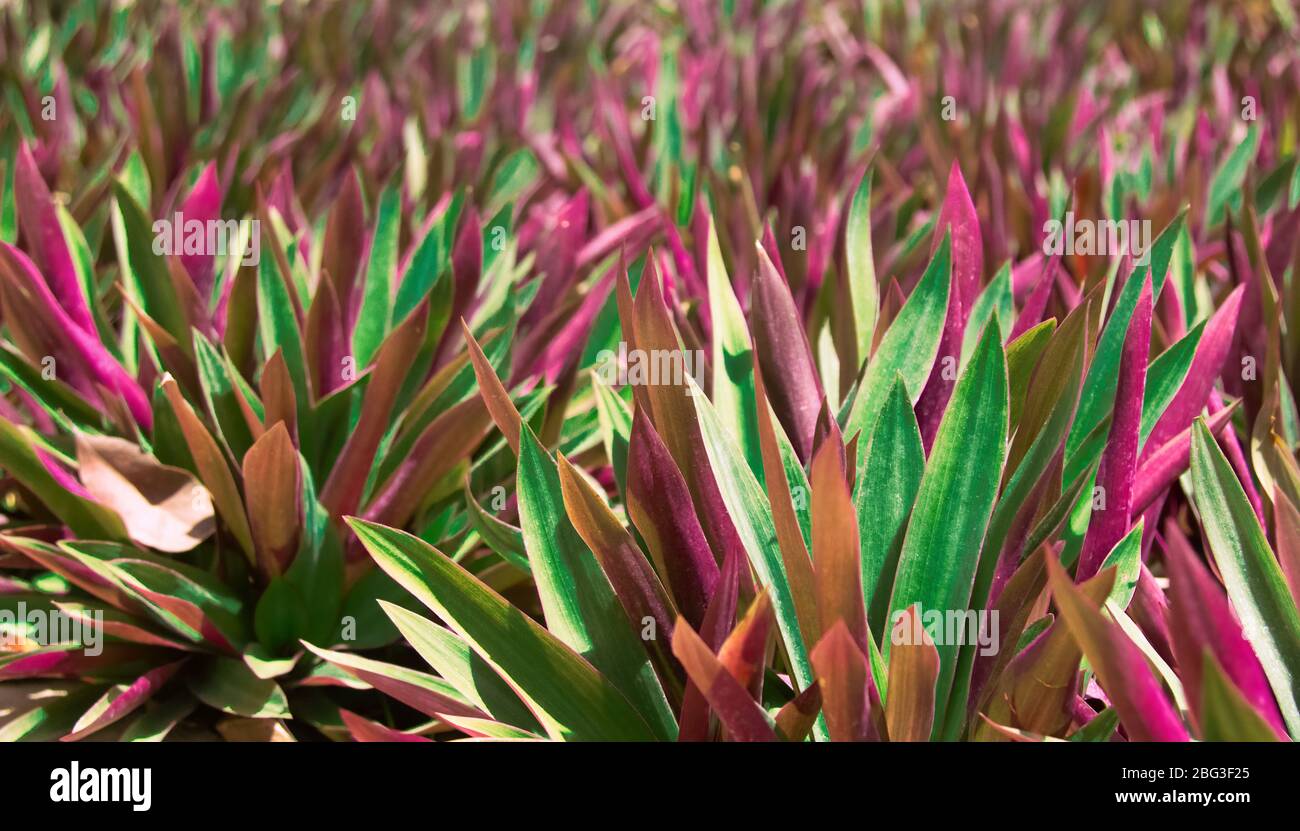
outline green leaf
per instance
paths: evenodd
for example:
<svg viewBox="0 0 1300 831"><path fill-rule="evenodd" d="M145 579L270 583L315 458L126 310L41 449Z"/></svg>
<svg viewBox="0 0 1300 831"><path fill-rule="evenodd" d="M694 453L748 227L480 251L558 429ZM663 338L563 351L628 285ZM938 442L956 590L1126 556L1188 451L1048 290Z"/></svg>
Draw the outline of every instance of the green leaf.
<svg viewBox="0 0 1300 831"><path fill-rule="evenodd" d="M959 366L964 368L978 343L979 337L988 321L993 317L996 312L1001 337L1004 341L1011 332L1015 316L1015 310L1011 282L1011 263L1007 260L980 294L971 309L965 329Z"/></svg>
<svg viewBox="0 0 1300 831"><path fill-rule="evenodd" d="M37 369L29 363L9 344L0 344L0 373L12 384L21 388L34 398L56 422L62 426L71 423L84 430L97 431L102 430L102 414L68 386L55 378L48 379Z"/></svg>
<svg viewBox="0 0 1300 831"><path fill-rule="evenodd" d="M1015 655L1018 656L1026 649L1044 632L1054 623L1055 617L1051 612L1025 626L1016 642ZM954 687L954 695L956 690Z"/></svg>
<svg viewBox="0 0 1300 831"><path fill-rule="evenodd" d="M127 533L120 517L113 510L81 497L65 488L48 470L37 455L32 443L23 430L4 418L0 418L0 467L35 495L43 505L78 535L84 537L126 541Z"/></svg>
<svg viewBox="0 0 1300 831"><path fill-rule="evenodd" d="M1300 614L1290 596L1281 571L1258 520L1230 464L1208 430L1203 418L1198 417L1193 426L1191 456L1192 495L1210 548L1233 607L1241 621L1243 633L1256 652L1271 685L1291 735L1300 735Z"/></svg>
<svg viewBox="0 0 1300 831"><path fill-rule="evenodd" d="M207 644L230 651L242 645L247 637L241 601L209 572L169 557L154 554L125 545L93 541L67 540L58 545L62 552L125 594L167 628L195 643Z"/></svg>
<svg viewBox="0 0 1300 831"><path fill-rule="evenodd" d="M119 256L129 263L131 275L140 294L141 305L146 314L158 323L180 343L189 343L188 323L172 282L166 258L154 253L155 233L144 209L131 195L119 180L114 185L116 211L113 216L114 223L120 233L117 244L125 246L125 251L119 251Z"/></svg>
<svg viewBox="0 0 1300 831"><path fill-rule="evenodd" d="M468 478L465 483L464 494L470 521L484 543L506 561L525 573L530 573L531 569L521 530L495 517L481 506L470 491Z"/></svg>
<svg viewBox="0 0 1300 831"><path fill-rule="evenodd" d="M269 679L280 677L286 675L293 670L302 654L296 653L286 657L275 656L259 643L255 643L245 648L242 658L244 662L258 678Z"/></svg>
<svg viewBox="0 0 1300 831"><path fill-rule="evenodd" d="M1284 190L1289 189L1296 166L1296 159L1294 155L1289 155L1280 161L1259 181L1255 191L1254 208L1257 216L1263 216L1270 213Z"/></svg>
<svg viewBox="0 0 1300 831"><path fill-rule="evenodd" d="M495 51L489 43L475 49L468 54L462 53L458 55L457 65L458 87L460 95L462 116L471 124L476 119L481 108L493 74Z"/></svg>
<svg viewBox="0 0 1300 831"><path fill-rule="evenodd" d="M48 700L33 699L34 707L8 720L0 729L0 742L8 743L12 742L55 741L67 733L86 709L103 693L104 687L97 685L85 685Z"/></svg>
<svg viewBox="0 0 1300 831"><path fill-rule="evenodd" d="M504 159L494 172L488 201L484 213L488 215L495 215L500 209L520 195L536 178L541 171L541 166L532 152L525 147L516 151Z"/></svg>
<svg viewBox="0 0 1300 831"><path fill-rule="evenodd" d="M132 150L123 165L118 177L122 189L140 206L149 205L151 201L152 185L146 163L138 150Z"/></svg>
<svg viewBox="0 0 1300 831"><path fill-rule="evenodd" d="M1259 132L1256 125L1252 123L1249 127L1245 139L1234 148L1232 152L1216 172L1208 192L1204 217L1204 228L1208 230L1223 221L1226 206L1240 195L1240 191L1248 167L1254 159L1259 143Z"/></svg>
<svg viewBox="0 0 1300 831"><path fill-rule="evenodd" d="M1114 547L1103 562L1100 570L1116 567L1115 582L1106 602L1113 603L1121 610L1126 610L1136 590L1142 564L1141 547L1144 525L1144 520L1140 517L1136 524Z"/></svg>
<svg viewBox="0 0 1300 831"><path fill-rule="evenodd" d="M854 194L846 224L847 283L852 312L858 363L865 362L869 355L879 310L879 288L874 266L871 232L870 212L871 176L869 171L863 175Z"/></svg>
<svg viewBox="0 0 1300 831"><path fill-rule="evenodd" d="M846 438L851 439L855 433L870 435L897 375L901 375L915 405L928 378L937 353L947 313L951 276L951 242L949 233L945 233L944 239L921 279L882 339L860 383L843 431ZM862 464L867 443L859 440L858 467Z"/></svg>
<svg viewBox="0 0 1300 831"><path fill-rule="evenodd" d="M365 685L372 687L428 716L439 718L446 714L480 716L485 715L466 700L447 680L403 666L366 658L352 652L343 652L324 649L303 641L304 646L318 657Z"/></svg>
<svg viewBox="0 0 1300 831"><path fill-rule="evenodd" d="M290 718L287 699L282 689L272 680L258 678L248 666L241 661L230 658L213 656L199 670L189 677L187 682L191 692L207 705L225 713L253 718Z"/></svg>
<svg viewBox="0 0 1300 831"><path fill-rule="evenodd" d="M308 392L306 367L302 335L295 313L295 308L275 256L263 256L259 262L256 287L258 313L257 318L260 337L265 354L270 355L280 349L294 387L295 398L300 409L305 408L312 399Z"/></svg>
<svg viewBox="0 0 1300 831"><path fill-rule="evenodd" d="M302 533L298 550L284 578L304 601L305 618L302 622L304 627L298 637L325 643L338 628L345 577L344 554L340 531L329 521L329 517L317 500L313 478L299 455L299 468L302 474Z"/></svg>
<svg viewBox="0 0 1300 831"><path fill-rule="evenodd" d="M708 400L693 380L688 378L703 441L720 493L760 585L768 590L796 686L801 691L812 685L815 676L799 626L793 597L778 543L768 498ZM814 732L826 738L825 728L819 723Z"/></svg>
<svg viewBox="0 0 1300 831"><path fill-rule="evenodd" d="M1113 406L1117 383L1119 362L1130 321L1142 290L1144 265L1140 263L1132 272L1123 287L1102 333L1085 381L1076 417L1067 440L1064 479L1070 482L1091 463L1090 455L1076 452L1089 436L1108 416ZM1173 247L1185 222L1186 214L1185 208L1161 233L1151 247L1150 256L1153 301L1158 300L1173 252Z"/></svg>
<svg viewBox="0 0 1300 831"><path fill-rule="evenodd" d="M755 402L753 347L743 312L733 290L720 251L715 223L709 222L707 273L709 305L712 322L712 386L714 405L723 421L730 429L752 471L761 478L762 464L758 435L757 413Z"/></svg>
<svg viewBox="0 0 1300 831"><path fill-rule="evenodd" d="M440 280L450 260L450 247L453 237L452 229L459 216L458 205L450 205L441 217L431 225L413 255L397 289L397 294L392 313L392 324L400 323L420 302L429 292L436 282Z"/></svg>
<svg viewBox="0 0 1300 831"><path fill-rule="evenodd" d="M196 703L191 695L184 693L179 695L170 695L163 701L155 704L151 702L125 729L119 739L124 742L162 742L176 725L194 710Z"/></svg>
<svg viewBox="0 0 1300 831"><path fill-rule="evenodd" d="M521 431L517 487L521 528L548 629L610 679L636 707L661 738L675 738L676 724L645 650L632 629L606 575L569 520L564 507L557 465L528 427Z"/></svg>
<svg viewBox="0 0 1300 831"><path fill-rule="evenodd" d="M17 243L18 225L14 192L14 155L11 149L4 159L0 159L0 240L12 244Z"/></svg>
<svg viewBox="0 0 1300 831"><path fill-rule="evenodd" d="M1042 478L1056 457L1076 410L1085 359L1089 302L1076 308L1037 350L1033 372L1024 372L1023 400L1017 403L1012 347L1007 350L1015 428L1006 463L1009 474L987 531L972 593L972 608L985 608L998 563L1003 556L1009 534L1018 517L1025 524L1033 518L1020 516L1032 494L1046 489ZM963 644L950 700L946 738L957 738L963 725L977 645ZM1020 541L1019 557L1031 556L1043 538L1056 533L1057 526L1073 503L1073 497L1061 496L1024 541ZM1050 491L1037 498L1043 504L1053 495ZM1032 394L1027 393L1031 377L1035 379ZM1083 487L1083 476L1075 485Z"/></svg>
<svg viewBox="0 0 1300 831"><path fill-rule="evenodd" d="M920 486L904 540L890 606L890 618L919 601L923 616L930 611L966 610L970 601L982 542L991 517L1006 454L1008 387L1006 362L996 323L989 323L967 369L958 380L942 420ZM936 636L941 661L934 724L941 730L957 657L957 645ZM885 653L888 658L890 639L885 638Z"/></svg>
<svg viewBox="0 0 1300 831"><path fill-rule="evenodd" d="M382 611L377 601L383 600L406 606L417 606L408 593L381 569L369 569L357 581L348 592L341 606L339 616L334 622L331 641L335 643L346 643L349 649L360 650L390 644L400 637L399 633Z"/></svg>
<svg viewBox="0 0 1300 831"><path fill-rule="evenodd" d="M490 720L459 716L446 716L445 721L472 737L479 737L495 741L510 741L514 740L529 741L541 741L543 736L533 732L520 729L511 725Z"/></svg>
<svg viewBox="0 0 1300 831"><path fill-rule="evenodd" d="M1184 223L1177 238L1171 261L1171 272L1174 278L1183 312L1185 325L1190 327L1200 320L1208 318L1207 310L1201 307L1201 302L1197 295L1196 270L1196 256L1190 230Z"/></svg>
<svg viewBox="0 0 1300 831"><path fill-rule="evenodd" d="M204 400L209 414L218 428L220 438L236 459L242 459L252 445L254 440L239 399L243 392L237 389L227 361L203 335L193 330L193 346ZM252 399L244 398L245 402L252 408ZM259 402L254 412L262 407Z"/></svg>
<svg viewBox="0 0 1300 831"><path fill-rule="evenodd" d="M902 375L896 375L896 381L889 394L866 451L865 464L859 473L854 498L859 525L863 590L870 628L878 639L883 630L903 537L925 466L924 450L914 411Z"/></svg>
<svg viewBox="0 0 1300 831"><path fill-rule="evenodd" d="M1261 742L1275 742L1279 738L1266 720L1250 705L1242 694L1228 678L1213 656L1207 652L1204 657L1203 685L1201 700L1201 733L1204 741Z"/></svg>
<svg viewBox="0 0 1300 831"><path fill-rule="evenodd" d="M297 639L308 634L307 613L305 603L296 588L282 577L272 579L258 601L254 614L254 630L259 643L272 653L279 653L287 646L294 644Z"/></svg>
<svg viewBox="0 0 1300 831"><path fill-rule="evenodd" d="M486 661L479 657L464 640L451 631L402 607L380 600L380 605L406 640L436 672L469 701L496 719L529 731L544 732L537 721L514 692Z"/></svg>
<svg viewBox="0 0 1300 831"><path fill-rule="evenodd" d="M400 182L394 181L381 194L369 261L365 272L361 304L352 338L353 355L359 368L367 366L387 334L391 316L393 282L397 264L401 201Z"/></svg>
<svg viewBox="0 0 1300 831"><path fill-rule="evenodd" d="M602 441L614 472L619 493L626 496L627 459L633 420L631 410L623 397L602 380L598 371L591 374L593 394L598 415L598 423Z"/></svg>
<svg viewBox="0 0 1300 831"><path fill-rule="evenodd" d="M1194 357L1206 322L1202 321L1186 335L1159 355L1148 367L1140 426L1140 438L1139 451L1182 385Z"/></svg>
<svg viewBox="0 0 1300 831"><path fill-rule="evenodd" d="M1022 411L1025 403L1032 374L1057 328L1054 318L1042 322L1023 333L1006 347L1010 398L1009 423L1018 427L1021 422Z"/></svg>
<svg viewBox="0 0 1300 831"><path fill-rule="evenodd" d="M1110 740L1119 724L1119 713L1113 707L1109 707L1096 715L1091 721L1069 736L1070 741L1086 743L1091 742L1106 742Z"/></svg>
<svg viewBox="0 0 1300 831"><path fill-rule="evenodd" d="M613 292L606 300L604 305L594 321L579 364L584 369L598 366L599 362L612 353L617 353L620 343L628 340L624 334L618 312L617 292ZM626 274L633 296L638 291L645 264L645 257L641 256L626 266Z"/></svg>
<svg viewBox="0 0 1300 831"><path fill-rule="evenodd" d="M410 534L354 519L347 521L380 567L445 621L470 647L516 690L552 738L576 740L645 740L655 738L655 733L614 685L571 648L437 550Z"/></svg>

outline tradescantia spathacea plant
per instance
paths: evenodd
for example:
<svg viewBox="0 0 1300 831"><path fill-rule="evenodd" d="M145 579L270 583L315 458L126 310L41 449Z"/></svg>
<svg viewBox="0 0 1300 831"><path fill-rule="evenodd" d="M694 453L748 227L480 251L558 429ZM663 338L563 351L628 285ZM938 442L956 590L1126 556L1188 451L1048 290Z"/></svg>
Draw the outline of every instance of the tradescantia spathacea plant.
<svg viewBox="0 0 1300 831"><path fill-rule="evenodd" d="M1300 428L1289 379L1300 366L1295 334L1297 186L1292 18L1277 3L1254 11L1218 3L1167 15L1073 3L1002 3L965 16L922 3L468 3L177 7L145 25L140 8L72 4L61 18L5 9L0 226L2 553L0 678L55 691L9 714L0 738L164 737L180 723L230 738L672 740L1285 740L1300 735ZM38 623L71 620L103 642L51 639ZM229 233L229 251L187 234L188 222Z"/></svg>

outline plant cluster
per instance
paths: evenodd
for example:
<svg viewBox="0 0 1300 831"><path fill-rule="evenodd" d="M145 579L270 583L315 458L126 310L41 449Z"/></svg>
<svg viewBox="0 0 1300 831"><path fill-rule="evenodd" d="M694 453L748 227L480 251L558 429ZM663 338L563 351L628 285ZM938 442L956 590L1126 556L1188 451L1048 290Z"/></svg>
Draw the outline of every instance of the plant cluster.
<svg viewBox="0 0 1300 831"><path fill-rule="evenodd" d="M1300 420L1290 380L1300 371L1299 25L1285 2L1209 2L1165 8L1048 0L969 4L774 0L185 3L0 4L0 694L0 740L217 736L233 740L948 740L1089 741L1286 740L1300 735Z"/></svg>

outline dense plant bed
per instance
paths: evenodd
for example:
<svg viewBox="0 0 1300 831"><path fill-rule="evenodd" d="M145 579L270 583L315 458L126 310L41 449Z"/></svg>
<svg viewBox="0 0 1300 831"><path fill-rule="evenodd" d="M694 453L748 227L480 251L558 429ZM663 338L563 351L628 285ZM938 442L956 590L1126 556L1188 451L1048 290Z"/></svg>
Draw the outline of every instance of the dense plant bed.
<svg viewBox="0 0 1300 831"><path fill-rule="evenodd" d="M84 2L0 6L0 693L0 739L460 740L1285 740L1300 734L1300 422L1290 380L1300 369L1298 24L1287 3L1105 4L1088 2L882 3L785 1L348 3Z"/></svg>

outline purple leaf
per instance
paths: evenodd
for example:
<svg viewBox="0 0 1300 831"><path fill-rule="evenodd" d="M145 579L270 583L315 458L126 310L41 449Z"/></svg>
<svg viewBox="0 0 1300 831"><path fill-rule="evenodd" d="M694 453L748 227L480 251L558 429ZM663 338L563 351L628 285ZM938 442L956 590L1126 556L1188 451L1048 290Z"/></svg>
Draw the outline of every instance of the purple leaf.
<svg viewBox="0 0 1300 831"><path fill-rule="evenodd" d="M575 265L578 252L586 236L589 208L589 197L583 189L562 205L554 215L545 218L539 225L535 242L536 270L543 275L541 285L533 302L520 320L521 326L535 326L554 310L570 288L576 274Z"/></svg>
<svg viewBox="0 0 1300 831"><path fill-rule="evenodd" d="M1131 503L1132 515L1134 519L1152 505L1161 494L1176 481L1189 467L1192 429L1190 425L1159 448L1153 448L1149 438L1147 446L1148 452L1144 452L1134 482ZM1213 435L1219 435L1228 424L1236 405L1220 410L1207 420L1207 426Z"/></svg>
<svg viewBox="0 0 1300 831"><path fill-rule="evenodd" d="M812 454L813 440L823 393L803 323L789 290L764 248L758 247L758 268L753 287L751 321L756 350L771 404L801 461L806 463Z"/></svg>
<svg viewBox="0 0 1300 831"><path fill-rule="evenodd" d="M691 679L708 700L735 741L773 741L777 738L772 725L759 705L740 682L728 672L712 651L683 618L678 620L672 639L672 651L685 668Z"/></svg>
<svg viewBox="0 0 1300 831"><path fill-rule="evenodd" d="M366 237L365 207L359 178L354 168L350 168L344 177L341 189L334 197L323 238L321 266L322 276L327 275L333 286L344 332L350 332L355 319L353 302L358 294L355 288L367 244ZM317 390L318 396L325 393L321 390Z"/></svg>
<svg viewBox="0 0 1300 831"><path fill-rule="evenodd" d="M702 626L719 578L719 569L696 514L685 480L664 443L642 410L638 409L634 416L627 457L627 507L629 515L645 543L654 562L659 565L670 592L686 620L694 627Z"/></svg>
<svg viewBox="0 0 1300 831"><path fill-rule="evenodd" d="M45 276L61 309L86 334L95 336L96 328L91 313L81 289L70 250L63 232L53 198L41 174L25 141L19 145L15 160L14 181L15 200L19 223L39 272Z"/></svg>
<svg viewBox="0 0 1300 831"><path fill-rule="evenodd" d="M960 354L967 317L979 291L983 266L983 249L978 216L958 164L954 161L949 175L945 200L935 227L932 241L931 256L937 251L945 234L951 229L952 259L952 288L945 326L934 368L916 405L916 410L924 447L928 454L956 380L956 373L951 370Z"/></svg>
<svg viewBox="0 0 1300 831"><path fill-rule="evenodd" d="M1166 563L1170 574L1172 644L1185 690L1193 712L1199 719L1201 712L1203 653L1211 652L1246 699L1273 727L1281 739L1286 739L1285 728L1270 686L1258 658L1247 640L1223 590L1195 554L1173 518L1166 523L1163 539Z"/></svg>
<svg viewBox="0 0 1300 831"><path fill-rule="evenodd" d="M339 708L338 712L345 726L351 734L353 739L358 742L407 742L428 743L433 740L419 735L399 731L361 716L344 708Z"/></svg>
<svg viewBox="0 0 1300 831"><path fill-rule="evenodd" d="M1215 381L1219 377L1232 344L1245 286L1238 286L1227 298L1206 325L1185 379L1174 397L1156 423L1145 444L1141 460L1145 462L1167 443L1190 427L1193 420L1205 406Z"/></svg>
<svg viewBox="0 0 1300 831"><path fill-rule="evenodd" d="M577 267L582 268L596 263L621 248L630 253L641 250L649 238L661 227L664 220L658 207L652 206L614 222L590 237L578 252L576 263Z"/></svg>
<svg viewBox="0 0 1300 831"><path fill-rule="evenodd" d="M721 649L736 617L739 595L739 573L741 566L741 556L736 547L729 550L724 560L719 578L705 614L700 632L702 638L711 649ZM679 741L703 741L709 737L709 701L689 677L679 720Z"/></svg>
<svg viewBox="0 0 1300 831"><path fill-rule="evenodd" d="M109 726L145 704L172 676L184 661L178 661L149 670L129 685L123 685L110 689L74 726L72 732L60 739L68 742L77 741Z"/></svg>
<svg viewBox="0 0 1300 831"><path fill-rule="evenodd" d="M146 429L152 429L152 407L143 390L121 365L116 362L99 340L97 334L92 334L78 326L58 302L32 262L23 252L7 243L0 243L0 275L7 290L12 289L24 296L28 310L48 317L48 322L30 321L38 331L45 328L44 336L53 336L56 342L64 342L74 354L65 362L60 362L59 369L68 371L73 378L84 371L83 380L93 388L96 384L123 399L136 421ZM55 342L53 355L62 351Z"/></svg>
<svg viewBox="0 0 1300 831"><path fill-rule="evenodd" d="M544 342L538 343L532 338L519 351L524 355L535 354L535 359L525 364L522 372L517 373L518 378L527 378L540 373L548 384L552 384L580 358L595 320L603 308L614 284L615 272L612 268L586 296L577 310L572 313L559 331L552 333L536 329L536 335L544 337Z"/></svg>
<svg viewBox="0 0 1300 831"><path fill-rule="evenodd" d="M1050 257L1044 264L1038 280L1025 302L1020 313L1016 318L1008 340L1013 341L1027 331L1041 322L1050 299L1060 261L1059 257Z"/></svg>
<svg viewBox="0 0 1300 831"><path fill-rule="evenodd" d="M1046 558L1050 586L1062 619L1092 665L1102 688L1117 710L1130 739L1138 741L1188 741L1189 737L1179 716L1150 667L1142 651L1130 640L1117 623L1107 618L1083 589L1072 584L1067 574L1054 555Z"/></svg>
<svg viewBox="0 0 1300 831"><path fill-rule="evenodd" d="M1137 452L1151 331L1152 307L1152 290L1149 272L1143 274L1143 286L1130 322L1120 361L1113 417L1106 447L1102 454L1096 481L1105 499L1104 507L1093 510L1080 556L1076 580L1084 581L1096 574L1106 556L1127 532L1130 526L1133 485L1136 471Z"/></svg>
<svg viewBox="0 0 1300 831"><path fill-rule="evenodd" d="M206 223L219 220L222 196L215 164L209 163L204 169L184 203L181 212L184 222L196 221ZM215 264L214 252L209 252L193 255L184 253L180 255L181 262L194 284L196 290L205 307L211 297Z"/></svg>

